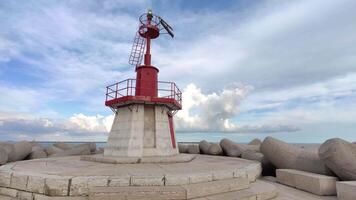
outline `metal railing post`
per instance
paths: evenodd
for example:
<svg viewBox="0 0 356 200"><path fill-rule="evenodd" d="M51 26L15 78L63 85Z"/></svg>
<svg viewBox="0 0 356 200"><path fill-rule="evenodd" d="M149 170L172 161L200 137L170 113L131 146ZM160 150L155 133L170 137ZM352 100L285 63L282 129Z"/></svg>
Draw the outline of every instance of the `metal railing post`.
<svg viewBox="0 0 356 200"><path fill-rule="evenodd" d="M106 102L108 99L108 87L106 87Z"/></svg>
<svg viewBox="0 0 356 200"><path fill-rule="evenodd" d="M127 82L126 86L127 84L126 93L127 93L126 96L128 96L128 91L129 87L128 89L129 84L129 80L125 81Z"/></svg>
<svg viewBox="0 0 356 200"><path fill-rule="evenodd" d="M118 96L118 83L116 83L116 87L115 96L115 100Z"/></svg>

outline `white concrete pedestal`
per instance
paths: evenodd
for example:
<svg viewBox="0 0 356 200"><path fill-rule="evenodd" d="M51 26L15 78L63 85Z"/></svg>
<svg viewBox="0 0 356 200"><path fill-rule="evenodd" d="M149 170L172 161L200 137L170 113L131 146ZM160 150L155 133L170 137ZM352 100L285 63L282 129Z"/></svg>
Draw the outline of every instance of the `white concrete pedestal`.
<svg viewBox="0 0 356 200"><path fill-rule="evenodd" d="M162 156L171 156L179 154L177 144L173 145L172 142L169 121L168 108L164 106L156 105L132 104L132 105L116 109L117 111L104 152L104 156L131 157Z"/></svg>

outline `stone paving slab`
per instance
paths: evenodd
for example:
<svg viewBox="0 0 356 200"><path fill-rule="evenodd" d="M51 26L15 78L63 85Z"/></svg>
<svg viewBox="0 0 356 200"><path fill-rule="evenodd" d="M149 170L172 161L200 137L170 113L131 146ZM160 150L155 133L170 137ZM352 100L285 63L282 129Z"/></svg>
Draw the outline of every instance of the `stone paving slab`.
<svg viewBox="0 0 356 200"><path fill-rule="evenodd" d="M95 187L114 187L137 186L143 187L150 186L175 186L209 182L230 179L236 179L243 178L252 182L260 175L260 163L237 158L218 156L196 155L196 158L189 162L183 163L148 163L126 164L115 164L85 161L80 159L80 156L76 156L30 160L11 163L0 167L0 195L6 195L12 192L19 196L19 190L25 200L29 194L35 194L33 198L44 198L44 196L59 197L88 197L89 189ZM4 188L17 190L5 190Z"/></svg>
<svg viewBox="0 0 356 200"><path fill-rule="evenodd" d="M340 181L342 182L337 182L337 196L339 200L355 200L356 198L356 181Z"/></svg>
<svg viewBox="0 0 356 200"><path fill-rule="evenodd" d="M268 183L275 185L277 187L278 195L277 197L272 200L337 200L337 197L335 196L321 196L317 195L304 191L275 182L268 181Z"/></svg>
<svg viewBox="0 0 356 200"><path fill-rule="evenodd" d="M336 195L336 181L339 180L335 177L323 175L307 172L297 170L289 169L278 169L276 170L277 180L278 182L299 189L319 195L324 196Z"/></svg>
<svg viewBox="0 0 356 200"><path fill-rule="evenodd" d="M250 187L245 189L236 191L223 193L214 195L210 195L205 197L195 198L191 200L267 200L272 199L278 196L278 194L276 186L265 181L259 180L250 185Z"/></svg>

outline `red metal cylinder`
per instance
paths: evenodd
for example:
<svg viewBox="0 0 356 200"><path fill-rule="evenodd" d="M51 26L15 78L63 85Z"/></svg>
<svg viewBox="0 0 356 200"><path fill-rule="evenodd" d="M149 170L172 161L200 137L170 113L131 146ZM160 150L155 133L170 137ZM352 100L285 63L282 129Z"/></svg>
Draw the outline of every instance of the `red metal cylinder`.
<svg viewBox="0 0 356 200"><path fill-rule="evenodd" d="M136 86L135 95L138 96L144 96L157 97L158 95L158 74L159 70L155 67L153 66L141 65L143 66L138 66L136 69Z"/></svg>

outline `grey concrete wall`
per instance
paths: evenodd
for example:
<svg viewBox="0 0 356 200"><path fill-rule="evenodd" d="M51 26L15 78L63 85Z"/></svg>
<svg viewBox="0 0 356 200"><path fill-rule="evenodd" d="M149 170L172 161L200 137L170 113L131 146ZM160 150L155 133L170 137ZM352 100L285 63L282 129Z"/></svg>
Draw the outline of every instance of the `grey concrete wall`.
<svg viewBox="0 0 356 200"><path fill-rule="evenodd" d="M145 105L144 108L144 138L143 140L144 144L144 148L155 148L156 146L156 140L155 133L156 129L155 116L155 107L152 105Z"/></svg>
<svg viewBox="0 0 356 200"><path fill-rule="evenodd" d="M129 108L127 107L120 108L115 116L114 122L108 138L108 141L104 151L104 156L129 156L133 157L150 156L166 156L178 154L178 148L173 148L172 145L167 111L170 111L164 106L155 106L151 105L135 104Z"/></svg>

